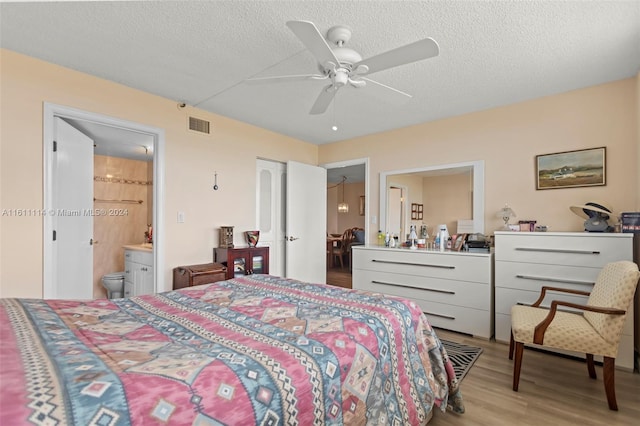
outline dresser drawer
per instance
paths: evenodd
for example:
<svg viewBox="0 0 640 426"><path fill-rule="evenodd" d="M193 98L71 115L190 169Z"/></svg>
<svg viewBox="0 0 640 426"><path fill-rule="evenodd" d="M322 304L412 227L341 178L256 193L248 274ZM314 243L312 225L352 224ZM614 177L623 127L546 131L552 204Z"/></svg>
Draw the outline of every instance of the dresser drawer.
<svg viewBox="0 0 640 426"><path fill-rule="evenodd" d="M511 307L518 304L531 305L537 300L540 294L539 290L535 291L531 291L503 288L500 292L496 292L495 299L495 312L510 315ZM586 296L572 295L555 292L547 292L541 306L544 307L549 307L552 300L560 300L580 304L586 304L587 300Z"/></svg>
<svg viewBox="0 0 640 426"><path fill-rule="evenodd" d="M419 276L398 274L354 269L353 276L353 288L403 297L416 301L421 300L429 302L444 303L489 311L491 307L491 289L489 284L473 283L434 278L427 278Z"/></svg>
<svg viewBox="0 0 640 426"><path fill-rule="evenodd" d="M607 263L620 260L629 260L632 247L632 238L625 238L625 234L603 234L569 233L556 235L544 233L518 233L508 234L496 233L495 238L495 261L517 261L542 264L553 264L577 266L585 266L593 268L600 268Z"/></svg>
<svg viewBox="0 0 640 426"><path fill-rule="evenodd" d="M530 305L538 299L540 292L529 291L510 289L505 288L495 294L495 303L496 325L498 315L501 314L507 317L510 325L511 307L518 304ZM566 294L555 292L547 292L543 301L540 306L549 308L552 300L560 300L580 304L586 304L588 298L584 296ZM633 310L631 304L627 309L627 315L623 329L623 335L633 336ZM575 310L565 307L558 308L571 311ZM496 328L496 337L498 332Z"/></svg>
<svg viewBox="0 0 640 426"><path fill-rule="evenodd" d="M421 300L415 301L425 314L429 322L432 326L454 331L470 334L476 337L490 338L492 334L491 321L491 313L488 311L474 309L441 303L437 303Z"/></svg>
<svg viewBox="0 0 640 426"><path fill-rule="evenodd" d="M559 287L590 292L601 269L558 265L546 265L543 269L537 264L518 262L496 262L495 275L495 284L496 288L509 288L538 291L543 286L548 286Z"/></svg>
<svg viewBox="0 0 640 426"><path fill-rule="evenodd" d="M483 255L475 256L470 254L456 253L447 253L386 249L388 250L362 250L354 249L353 256L353 268L356 269L394 273L455 280L491 283L491 264L489 255Z"/></svg>

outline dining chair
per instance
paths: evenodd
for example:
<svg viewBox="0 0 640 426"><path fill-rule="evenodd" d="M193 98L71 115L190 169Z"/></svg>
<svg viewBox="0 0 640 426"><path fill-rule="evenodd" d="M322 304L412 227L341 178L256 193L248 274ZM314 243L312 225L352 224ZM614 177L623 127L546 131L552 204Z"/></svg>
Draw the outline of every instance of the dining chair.
<svg viewBox="0 0 640 426"><path fill-rule="evenodd" d="M341 239L336 246L332 247L332 255L338 258L341 268L344 268L344 256L348 255L350 248L351 243L353 240L353 233L351 228L344 230Z"/></svg>
<svg viewBox="0 0 640 426"><path fill-rule="evenodd" d="M594 366L594 355L603 356L603 379L609 410L618 410L615 394L615 361L628 307L632 302L640 275L637 264L629 261L619 261L606 264L600 272L591 292L562 288L543 286L539 297L531 306L519 305L513 306L511 310L511 334L509 350L509 359L513 359L514 351L513 390L518 391L524 344L537 344L545 347L585 353L588 373L593 380L597 378ZM560 292L588 296L586 305L558 300L553 300L549 309L539 307L548 292ZM574 312L557 309L561 306L574 309Z"/></svg>

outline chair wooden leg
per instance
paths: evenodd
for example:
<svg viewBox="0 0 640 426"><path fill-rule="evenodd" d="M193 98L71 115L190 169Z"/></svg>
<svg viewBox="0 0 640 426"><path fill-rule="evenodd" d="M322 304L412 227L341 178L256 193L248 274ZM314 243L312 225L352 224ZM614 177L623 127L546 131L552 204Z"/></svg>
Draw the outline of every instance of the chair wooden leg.
<svg viewBox="0 0 640 426"><path fill-rule="evenodd" d="M597 377L594 365L594 359L593 354L586 354L586 358L588 371L590 378L595 379L597 379Z"/></svg>
<svg viewBox="0 0 640 426"><path fill-rule="evenodd" d="M510 335L509 350L509 359L512 360L513 360L514 344L513 332L511 331Z"/></svg>
<svg viewBox="0 0 640 426"><path fill-rule="evenodd" d="M604 357L603 370L604 383L609 409L617 411L618 410L615 393L615 358L608 357Z"/></svg>
<svg viewBox="0 0 640 426"><path fill-rule="evenodd" d="M515 357L513 377L513 390L518 392L518 388L521 368L522 359L523 355L524 343L520 342L515 342Z"/></svg>

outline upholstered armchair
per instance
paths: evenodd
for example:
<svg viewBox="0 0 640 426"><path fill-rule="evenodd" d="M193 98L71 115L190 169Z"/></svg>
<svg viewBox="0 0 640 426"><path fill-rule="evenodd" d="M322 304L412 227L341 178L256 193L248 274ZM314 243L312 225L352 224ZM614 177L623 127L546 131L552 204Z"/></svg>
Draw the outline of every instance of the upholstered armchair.
<svg viewBox="0 0 640 426"><path fill-rule="evenodd" d="M588 292L552 287L543 287L539 299L531 306L517 305L512 307L511 316L512 325L509 352L509 359L513 359L514 349L515 355L513 378L513 390L518 391L519 380L524 344L536 344L551 348L585 353L588 372L592 380L597 378L594 366L594 355L603 355L603 380L609 408L617 411L617 404L615 394L615 360L627 310L633 299L640 274L635 263L626 261L608 263L600 272L592 291ZM587 303L583 305L559 300L553 300L549 309L539 307L548 292L562 292L589 296ZM579 311L563 311L562 307L572 308Z"/></svg>

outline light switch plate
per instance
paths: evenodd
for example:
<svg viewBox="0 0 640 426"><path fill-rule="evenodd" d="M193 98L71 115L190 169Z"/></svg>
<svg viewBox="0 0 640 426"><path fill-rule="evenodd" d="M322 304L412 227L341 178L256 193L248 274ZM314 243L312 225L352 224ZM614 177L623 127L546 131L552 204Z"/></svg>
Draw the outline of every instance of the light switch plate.
<svg viewBox="0 0 640 426"><path fill-rule="evenodd" d="M177 214L177 223L184 223L185 221L185 213L182 211L178 211Z"/></svg>

